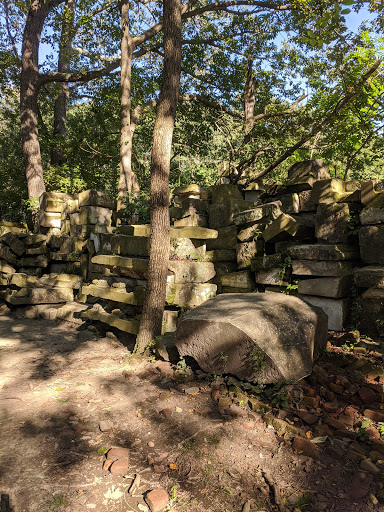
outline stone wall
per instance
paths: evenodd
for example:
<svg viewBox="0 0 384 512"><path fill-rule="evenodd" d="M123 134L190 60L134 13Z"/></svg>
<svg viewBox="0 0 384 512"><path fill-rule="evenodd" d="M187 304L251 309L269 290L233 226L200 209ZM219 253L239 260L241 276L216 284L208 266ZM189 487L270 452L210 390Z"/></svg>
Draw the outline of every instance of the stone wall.
<svg viewBox="0 0 384 512"><path fill-rule="evenodd" d="M171 224L170 256L163 332L174 332L178 318L186 310L193 308L219 293L266 292L295 293L311 304L322 307L329 317L329 329L342 330L351 324L358 325L366 332L373 335L384 333L384 212L384 183L372 181L362 183L331 179L328 169L319 160L297 163L290 169L286 184L267 187L255 183L242 193L236 185L224 184L205 189L196 185L175 189L170 210ZM41 314L48 318L63 318L75 321L98 321L135 335L138 330L147 277L150 226L146 225L131 225L113 226L115 201L105 193L89 190L76 195L45 193L40 199L39 234L30 234L24 224L0 223L0 292L5 303L12 307L29 305L31 314Z"/></svg>

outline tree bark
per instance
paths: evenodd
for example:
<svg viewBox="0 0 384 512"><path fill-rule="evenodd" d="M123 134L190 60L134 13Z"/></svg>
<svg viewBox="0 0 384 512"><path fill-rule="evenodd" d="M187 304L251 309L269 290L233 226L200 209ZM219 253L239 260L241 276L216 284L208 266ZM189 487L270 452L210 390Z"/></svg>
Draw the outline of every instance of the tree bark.
<svg viewBox="0 0 384 512"><path fill-rule="evenodd" d="M139 331L135 348L135 354L143 354L148 346L161 332L166 293L166 283L168 267L170 238L169 237L170 222L169 215L169 179L171 152L175 118L178 99L181 69L181 0L163 0L164 51L164 62L163 79L156 116L153 139L151 162L151 220L150 253L147 287Z"/></svg>
<svg viewBox="0 0 384 512"><path fill-rule="evenodd" d="M51 165L63 165L67 159L63 145L67 132L67 108L70 93L68 83L61 83L59 95L55 98L54 109L53 134L54 140L54 145L51 151ZM66 4L64 9L63 20L58 61L58 72L63 73L68 73L70 69L71 48L73 36L73 24L77 0L66 0Z"/></svg>
<svg viewBox="0 0 384 512"><path fill-rule="evenodd" d="M22 66L20 80L20 111L22 144L24 161L29 198L38 198L45 190L38 133L38 96L39 88L38 51L41 32L46 18L52 6L42 0L33 0L28 14L23 36L22 51Z"/></svg>
<svg viewBox="0 0 384 512"><path fill-rule="evenodd" d="M125 197L130 197L133 191L133 196L137 197L139 190L138 182L132 168L132 148L133 130L131 126L131 70L133 54L135 46L129 32L129 4L128 0L122 0L120 5L121 11L122 34L121 43L121 80L120 78L121 96L120 121L121 122L120 135L120 170L118 188L118 211L124 207Z"/></svg>

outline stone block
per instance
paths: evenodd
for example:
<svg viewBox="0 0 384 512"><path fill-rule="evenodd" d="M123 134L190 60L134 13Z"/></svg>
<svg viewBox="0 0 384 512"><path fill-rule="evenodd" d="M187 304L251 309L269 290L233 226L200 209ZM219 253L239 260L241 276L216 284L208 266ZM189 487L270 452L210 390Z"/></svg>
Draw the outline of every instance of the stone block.
<svg viewBox="0 0 384 512"><path fill-rule="evenodd" d="M81 285L81 280L78 275L64 274L45 274L39 278L22 273L16 273L11 277L10 284L22 288L36 287L47 288L62 288L79 289Z"/></svg>
<svg viewBox="0 0 384 512"><path fill-rule="evenodd" d="M148 267L149 261L145 259L134 258L124 257L116 255L97 255L91 258L92 263L105 266L112 269L124 270L131 273L131 277L136 278L145 278L147 274Z"/></svg>
<svg viewBox="0 0 384 512"><path fill-rule="evenodd" d="M345 183L343 180L331 179L325 179L314 183L311 198L313 202L317 204L322 203L331 204L342 200L350 194L345 192Z"/></svg>
<svg viewBox="0 0 384 512"><path fill-rule="evenodd" d="M384 265L384 225L379 225L375 226L364 226L359 231L359 237L361 260L369 265Z"/></svg>
<svg viewBox="0 0 384 512"><path fill-rule="evenodd" d="M101 309L91 308L86 310L81 313L82 318L84 318L95 321L99 321L116 328L121 331L129 333L134 335L138 335L139 330L140 321L134 318L130 319L123 318L119 315L111 313L108 313Z"/></svg>
<svg viewBox="0 0 384 512"><path fill-rule="evenodd" d="M328 277L312 279L302 280L298 281L298 294L311 295L333 298L344 298L351 295L352 276L347 276L343 277Z"/></svg>
<svg viewBox="0 0 384 512"><path fill-rule="evenodd" d="M188 217L192 215L207 215L207 202L199 199L185 198L181 203L182 213L182 217Z"/></svg>
<svg viewBox="0 0 384 512"><path fill-rule="evenodd" d="M204 283L210 281L216 274L214 264L209 262L205 262L184 260L169 261L169 270L174 276L174 283Z"/></svg>
<svg viewBox="0 0 384 512"><path fill-rule="evenodd" d="M282 380L298 380L311 373L314 360L325 347L327 338L327 316L320 310L313 308L298 298L277 293L247 293L245 294L223 294L192 310L181 321L177 329L175 342L181 356L192 356L204 371L217 374L231 374L242 380L253 382L273 383Z"/></svg>
<svg viewBox="0 0 384 512"><path fill-rule="evenodd" d="M5 296L5 300L10 304L15 305L52 304L66 302L72 302L74 298L72 289L64 288L22 288L17 291L12 291Z"/></svg>
<svg viewBox="0 0 384 512"><path fill-rule="evenodd" d="M263 193L263 190L251 190L245 189L244 192L244 198L246 201L250 201L254 203L256 205L258 202L262 193Z"/></svg>
<svg viewBox="0 0 384 512"><path fill-rule="evenodd" d="M291 214L291 217L302 226L314 228L315 226L315 220L316 214L313 212L300 212L302 213L295 214Z"/></svg>
<svg viewBox="0 0 384 512"><path fill-rule="evenodd" d="M0 259L5 261L11 265L15 265L17 261L17 257L16 256L11 250L8 246L3 243L0 243Z"/></svg>
<svg viewBox="0 0 384 512"><path fill-rule="evenodd" d="M174 221L174 227L201 227L208 228L208 219L206 215L198 215L194 214Z"/></svg>
<svg viewBox="0 0 384 512"><path fill-rule="evenodd" d="M274 199L281 202L281 207L280 207L282 212L285 213L291 214L292 213L299 213L300 211L300 206L299 195L296 193L286 193L288 194L283 194L275 197Z"/></svg>
<svg viewBox="0 0 384 512"><path fill-rule="evenodd" d="M0 272L8 274L12 274L16 272L15 268L11 265L3 260L0 259Z"/></svg>
<svg viewBox="0 0 384 512"><path fill-rule="evenodd" d="M240 269L250 269L254 258L264 254L264 242L261 240L252 240L254 241L241 243L236 245L236 252L238 267Z"/></svg>
<svg viewBox="0 0 384 512"><path fill-rule="evenodd" d="M211 195L212 203L218 203L216 202L226 201L227 199L242 200L244 199L239 189L236 185L226 184L216 185L211 187Z"/></svg>
<svg viewBox="0 0 384 512"><path fill-rule="evenodd" d="M375 225L384 223L384 208L365 207L360 213L360 221L362 225Z"/></svg>
<svg viewBox="0 0 384 512"><path fill-rule="evenodd" d="M354 270L354 280L357 287L364 288L375 288L384 289L384 267L374 266L367 266L369 267L358 268Z"/></svg>
<svg viewBox="0 0 384 512"><path fill-rule="evenodd" d="M170 209L170 218L173 220L178 220L182 218L182 208L179 206L171 206Z"/></svg>
<svg viewBox="0 0 384 512"><path fill-rule="evenodd" d="M359 249L353 246L342 244L305 244L301 245L294 245L288 248L287 252L292 259L307 260L321 260L334 261L355 260L359 259L360 255Z"/></svg>
<svg viewBox="0 0 384 512"><path fill-rule="evenodd" d="M195 308L216 295L217 287L215 284L203 283L205 284L197 283L189 283L185 284L168 284L167 287L166 303L169 305L173 305L189 309Z"/></svg>
<svg viewBox="0 0 384 512"><path fill-rule="evenodd" d="M140 306L143 304L145 292L145 289L140 287L136 288L133 292L126 292L124 288L116 288L110 287L100 286L93 284L83 285L81 289L81 293L84 297L90 295L96 297L102 298L104 299L131 305Z"/></svg>
<svg viewBox="0 0 384 512"><path fill-rule="evenodd" d="M12 251L14 253L18 256L20 256L25 252L26 248L26 244L13 233L9 232L7 233L6 233L0 237L0 242L5 243Z"/></svg>
<svg viewBox="0 0 384 512"><path fill-rule="evenodd" d="M317 207L317 204L312 201L312 190L306 190L298 193L299 199L299 203L300 211L303 212L312 212L316 211Z"/></svg>
<svg viewBox="0 0 384 512"><path fill-rule="evenodd" d="M329 167L324 165L323 161L319 159L313 160L306 160L301 162L297 162L291 166L288 170L288 177L287 184L291 185L307 183L310 189L314 182L320 180L326 180L330 178Z"/></svg>
<svg viewBox="0 0 384 512"><path fill-rule="evenodd" d="M111 226L107 226L103 225L94 224L92 225L70 225L70 235L73 236L84 237L88 238L92 234L112 234L114 230Z"/></svg>
<svg viewBox="0 0 384 512"><path fill-rule="evenodd" d="M367 298L359 297L357 300L355 310L356 319L359 324L359 331L373 338L382 337L384 334L384 298Z"/></svg>
<svg viewBox="0 0 384 512"><path fill-rule="evenodd" d="M292 263L292 275L306 276L339 277L347 276L352 274L353 270L357 265L349 261L324 261L302 260L294 260Z"/></svg>
<svg viewBox="0 0 384 512"><path fill-rule="evenodd" d="M62 214L59 212L45 212L44 210L40 210L39 213L39 224L41 227L54 228L61 228L62 218Z"/></svg>
<svg viewBox="0 0 384 512"><path fill-rule="evenodd" d="M254 223L250 225L240 230L240 231L237 235L237 239L241 242L249 242L255 239L258 239L264 230L266 226L265 224L261 223Z"/></svg>
<svg viewBox="0 0 384 512"><path fill-rule="evenodd" d="M237 263L234 261L224 261L220 262L215 262L214 265L216 273L216 276L219 277L223 275L237 271Z"/></svg>
<svg viewBox="0 0 384 512"><path fill-rule="evenodd" d="M384 298L384 279L383 282L383 287L381 288L369 288L362 293L361 296L362 299L376 299L383 300Z"/></svg>
<svg viewBox="0 0 384 512"><path fill-rule="evenodd" d="M50 260L55 261L64 261L69 262L80 261L81 257L81 253L71 252L72 253L58 251L56 252L50 252Z"/></svg>
<svg viewBox="0 0 384 512"><path fill-rule="evenodd" d="M203 261L205 257L206 251L206 247L205 240L201 240L186 238L172 238L170 242L169 260L194 260Z"/></svg>
<svg viewBox="0 0 384 512"><path fill-rule="evenodd" d="M75 212L75 213L70 214L70 223L71 225L75 225L77 226L81 224L80 220L80 216L79 212Z"/></svg>
<svg viewBox="0 0 384 512"><path fill-rule="evenodd" d="M177 197L180 202L184 199L190 197L198 197L202 199L208 199L208 191L204 188L199 185L195 184L189 184L191 185L177 187L173 190L172 195Z"/></svg>
<svg viewBox="0 0 384 512"><path fill-rule="evenodd" d="M208 209L209 219L209 224L212 229L217 229L234 224L234 219L236 214L243 211L248 210L253 206L253 203L242 199L237 199L229 198L217 202L213 204L209 205Z"/></svg>
<svg viewBox="0 0 384 512"><path fill-rule="evenodd" d="M236 251L237 250L227 249L217 249L219 250L215 250L207 251L205 255L204 260L210 262L224 262L235 261L237 260Z"/></svg>
<svg viewBox="0 0 384 512"><path fill-rule="evenodd" d="M265 230L263 231L262 236L266 242L275 242L289 239L297 234L299 224L292 217L286 214L281 214L277 219L267 226Z"/></svg>
<svg viewBox="0 0 384 512"><path fill-rule="evenodd" d="M255 208L246 210L241 212L234 215L233 221L237 226L246 225L250 223L260 223L265 222L276 219L280 217L282 213L279 202L273 202L263 205L259 206Z"/></svg>
<svg viewBox="0 0 384 512"><path fill-rule="evenodd" d="M276 286L288 286L288 281L286 281L284 276L284 272L282 268L272 268L272 269L261 271L255 272L255 279L256 283L265 285Z"/></svg>
<svg viewBox="0 0 384 512"><path fill-rule="evenodd" d="M255 288L255 283L253 275L250 271L243 271L239 272L236 272L221 276L220 279L221 284L225 287L234 288L240 288L244 290L251 291Z"/></svg>
<svg viewBox="0 0 384 512"><path fill-rule="evenodd" d="M328 316L328 330L342 331L346 326L346 322L348 314L350 301L347 299L336 299L304 295L300 297L306 302L313 306L321 308Z"/></svg>
<svg viewBox="0 0 384 512"><path fill-rule="evenodd" d="M126 256L136 256L149 257L149 238L142 236L119 235L111 236L111 251L117 255Z"/></svg>
<svg viewBox="0 0 384 512"><path fill-rule="evenodd" d="M277 267L281 268L283 261L285 257L282 253L277 253L279 254L265 255L254 258L251 265L251 270L256 272L264 270L269 270L273 268L277 268Z"/></svg>
<svg viewBox="0 0 384 512"><path fill-rule="evenodd" d="M61 273L74 274L79 275L82 269L81 270L81 265L79 261L78 261L73 262L53 263L50 264L50 272L53 273Z"/></svg>
<svg viewBox="0 0 384 512"><path fill-rule="evenodd" d="M34 246L38 244L43 243L47 241L47 235L41 234L30 234L28 235L22 239L25 245L28 246Z"/></svg>
<svg viewBox="0 0 384 512"><path fill-rule="evenodd" d="M47 267L49 262L47 256L45 255L38 255L36 256L24 257L19 259L18 262L19 267L40 267L45 268Z"/></svg>
<svg viewBox="0 0 384 512"><path fill-rule="evenodd" d="M175 336L174 332L168 332L163 335L156 338L156 343L155 347L156 351L156 355L166 361L174 362L176 364L180 357L178 353L177 349L175 345Z"/></svg>
<svg viewBox="0 0 384 512"><path fill-rule="evenodd" d="M81 318L81 313L89 307L89 305L83 304L76 302L69 302L57 308L56 319L62 320L80 325L84 322Z"/></svg>
<svg viewBox="0 0 384 512"><path fill-rule="evenodd" d="M217 238L207 240L207 251L213 250L220 249L235 249L237 242L237 228L234 224L217 230L218 235Z"/></svg>
<svg viewBox="0 0 384 512"><path fill-rule="evenodd" d="M46 245L42 245L38 247L33 247L26 250L25 255L27 256L46 255L48 254L49 250L47 246Z"/></svg>
<svg viewBox="0 0 384 512"><path fill-rule="evenodd" d="M79 221L81 225L93 225L110 226L112 222L112 213L110 209L98 206L81 206L79 212Z"/></svg>
<svg viewBox="0 0 384 512"><path fill-rule="evenodd" d="M368 205L372 207L379 207L384 206L384 182L377 180L369 180L361 183L361 201L364 205Z"/></svg>
<svg viewBox="0 0 384 512"><path fill-rule="evenodd" d="M346 243L349 237L350 213L348 205L343 203L327 204L321 203L318 207L315 220L315 233L317 238L320 242L332 244L341 243Z"/></svg>
<svg viewBox="0 0 384 512"><path fill-rule="evenodd" d="M0 235L2 235L8 232L11 232L16 234L27 233L28 233L28 228L27 224L23 223L19 223L6 221L0 221Z"/></svg>
<svg viewBox="0 0 384 512"><path fill-rule="evenodd" d="M94 206L101 207L112 210L116 210L116 201L113 196L109 195L104 192L93 190L86 190L78 194L78 204L79 208L85 206Z"/></svg>

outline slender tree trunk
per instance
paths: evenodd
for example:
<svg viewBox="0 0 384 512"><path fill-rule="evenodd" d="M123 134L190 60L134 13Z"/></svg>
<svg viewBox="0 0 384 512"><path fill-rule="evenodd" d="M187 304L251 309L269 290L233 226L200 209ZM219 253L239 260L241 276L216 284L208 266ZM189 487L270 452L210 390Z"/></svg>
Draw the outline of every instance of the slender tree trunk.
<svg viewBox="0 0 384 512"><path fill-rule="evenodd" d="M67 131L67 109L70 92L67 82L60 85L60 91L55 99L54 108L53 134L54 140L54 145L51 151L51 165L63 165L67 160L64 148L62 143L66 137ZM71 47L73 36L73 23L76 7L77 0L66 0L66 4L64 9L63 20L58 61L58 72L67 73L70 71Z"/></svg>
<svg viewBox="0 0 384 512"><path fill-rule="evenodd" d="M172 141L179 89L181 69L181 0L163 0L164 48L164 62L163 79L157 111L153 137L151 164L151 220L150 253L147 288L139 330L135 348L135 354L142 354L154 338L161 333L162 321L164 311L169 254L169 230L170 226L169 215L169 178Z"/></svg>
<svg viewBox="0 0 384 512"><path fill-rule="evenodd" d="M121 100L120 119L121 123L120 134L120 171L118 187L118 210L124 207L125 202L124 197L130 197L133 192L133 197L137 197L139 190L137 179L132 168L132 148L133 130L131 126L131 69L134 46L129 33L129 4L128 0L122 0L120 5L121 9L122 36L121 41Z"/></svg>
<svg viewBox="0 0 384 512"><path fill-rule="evenodd" d="M39 88L38 52L40 37L46 16L47 16L51 6L43 0L33 0L28 14L23 36L22 51L22 65L20 81L20 111L22 144L24 161L29 198L38 198L45 190L38 133L38 104L37 104Z"/></svg>
<svg viewBox="0 0 384 512"><path fill-rule="evenodd" d="M249 55L248 60L247 75L245 87L244 92L244 130L245 134L244 141L245 143L249 142L250 138L250 133L253 127L254 123L255 94L255 86L253 74L253 57Z"/></svg>

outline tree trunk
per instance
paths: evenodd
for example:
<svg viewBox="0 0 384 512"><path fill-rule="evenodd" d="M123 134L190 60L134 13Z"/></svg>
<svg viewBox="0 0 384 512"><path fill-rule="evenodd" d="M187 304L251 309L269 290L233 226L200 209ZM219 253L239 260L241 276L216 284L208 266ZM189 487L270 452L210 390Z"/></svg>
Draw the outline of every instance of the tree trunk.
<svg viewBox="0 0 384 512"><path fill-rule="evenodd" d="M38 52L40 37L44 22L51 6L42 0L33 0L28 14L23 36L22 51L22 66L20 80L20 111L22 144L24 161L29 198L37 198L45 191L38 133L38 106L37 102L39 89Z"/></svg>
<svg viewBox="0 0 384 512"><path fill-rule="evenodd" d="M67 160L63 144L65 138L67 133L67 107L70 93L67 82L60 85L60 91L55 99L54 108L53 134L54 140L54 145L51 151L51 165L63 165ZM70 69L71 47L73 36L73 23L76 7L76 0L66 0L66 4L64 9L63 20L58 61L58 72L69 73Z"/></svg>
<svg viewBox="0 0 384 512"><path fill-rule="evenodd" d="M128 0L121 0L121 11L122 35L121 42L121 98L120 119L121 123L120 134L120 170L118 188L118 211L124 207L125 197L130 197L133 191L133 196L137 197L139 190L137 179L132 168L132 148L133 130L131 126L131 69L134 47L132 40L129 33L129 4Z"/></svg>
<svg viewBox="0 0 384 512"><path fill-rule="evenodd" d="M157 111L154 130L151 163L151 218L150 257L146 295L135 350L135 354L143 354L150 343L161 333L162 321L164 311L169 254L169 230L170 226L169 213L169 175L173 132L179 91L181 68L181 0L164 0L163 4L164 48L164 62L163 79Z"/></svg>

